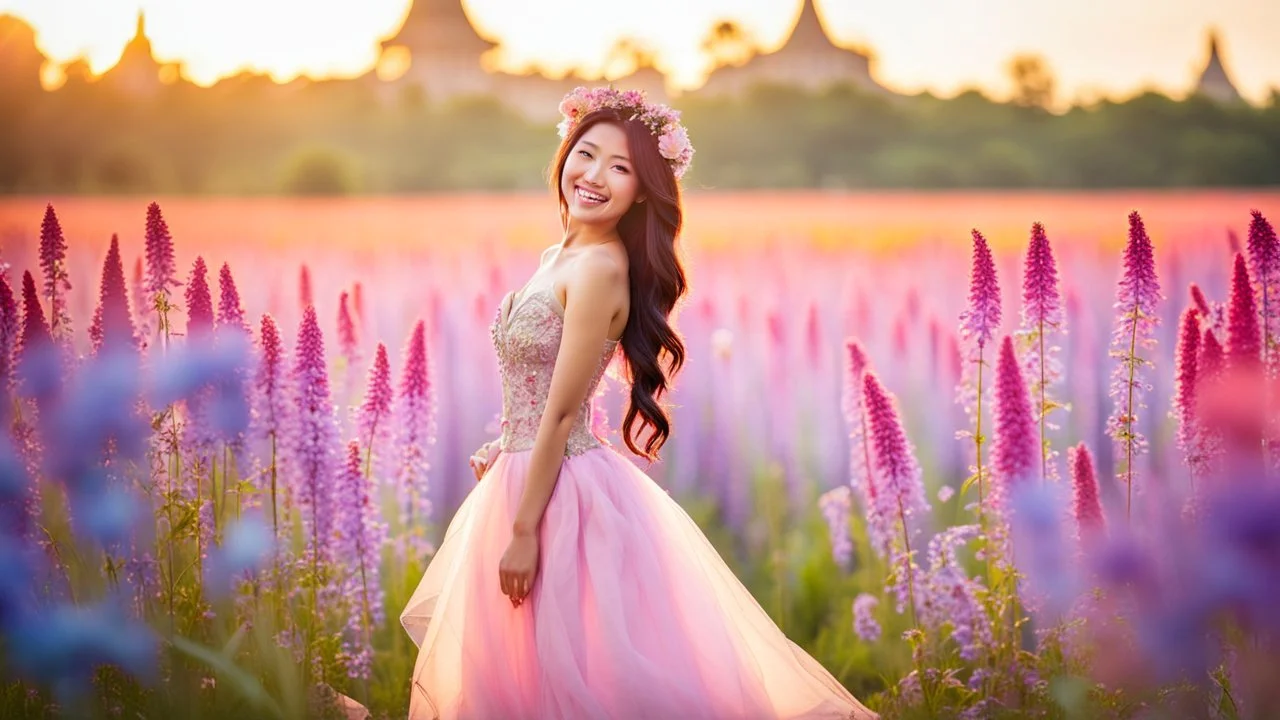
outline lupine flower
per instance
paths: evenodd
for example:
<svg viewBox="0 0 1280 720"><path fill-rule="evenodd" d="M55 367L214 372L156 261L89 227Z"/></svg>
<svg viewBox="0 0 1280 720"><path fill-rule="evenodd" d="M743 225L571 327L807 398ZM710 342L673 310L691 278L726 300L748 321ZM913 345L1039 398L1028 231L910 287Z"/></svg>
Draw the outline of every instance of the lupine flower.
<svg viewBox="0 0 1280 720"><path fill-rule="evenodd" d="M378 343L374 363L369 372L367 389L357 420L357 431L360 442L366 447L371 454L376 454L375 448L382 448L383 453L390 450L389 444L392 434L390 416L393 395L387 351L384 343Z"/></svg>
<svg viewBox="0 0 1280 720"><path fill-rule="evenodd" d="M1197 384L1197 367L1200 353L1201 335L1198 310L1192 306L1184 310L1180 323L1176 354L1174 411L1170 413L1178 422L1178 444L1184 455L1184 460L1191 472L1193 482L1202 472L1203 457L1195 408Z"/></svg>
<svg viewBox="0 0 1280 720"><path fill-rule="evenodd" d="M1146 448L1146 440L1137 427L1139 409L1145 407L1143 397L1150 387L1141 375L1141 369L1153 363L1139 352L1155 345L1154 331L1159 322L1156 306L1161 298L1152 245L1137 211L1129 215L1129 237L1124 256L1124 272L1118 286L1116 307L1118 312L1112 338L1111 356L1119 360L1113 374L1110 393L1115 402L1115 410L1108 421L1108 433L1117 441L1119 462L1124 469L1120 476L1127 486L1126 514L1131 504L1136 459Z"/></svg>
<svg viewBox="0 0 1280 720"><path fill-rule="evenodd" d="M21 348L23 352L51 340L50 331L45 319L33 278L30 272L26 271L23 276L23 325L21 339Z"/></svg>
<svg viewBox="0 0 1280 720"><path fill-rule="evenodd" d="M872 465L865 408L863 400L864 374L869 364L864 347L856 340L851 338L845 342L845 385L842 401L842 407L848 429L850 460L850 486L859 492L868 520L868 532L872 547L883 556L887 547L887 529L878 523L881 518L873 509L876 503L877 490Z"/></svg>
<svg viewBox="0 0 1280 720"><path fill-rule="evenodd" d="M876 596L863 592L856 597L852 604L852 608L854 619L854 631L860 638L869 643L874 643L878 641L882 633L881 627L875 617L875 609L878 605L879 601Z"/></svg>
<svg viewBox="0 0 1280 720"><path fill-rule="evenodd" d="M328 564L333 558L331 540L334 526L333 503L333 483L338 469L334 458L337 430L329 388L322 335L313 306L307 306L299 331L291 382L298 417L292 428L289 469L293 472L292 493L302 514L307 550L314 562Z"/></svg>
<svg viewBox="0 0 1280 720"><path fill-rule="evenodd" d="M872 514L882 527L901 528L902 546L896 546L896 530L890 565L893 569L891 589L898 598L897 610L901 613L909 600L914 606L913 590L919 570L913 558L914 551L910 550L911 518L918 513L928 513L920 469L910 442L903 430L895 404L874 373L869 371L864 373L864 401L874 456L874 468L878 484L876 506L868 511L870 525Z"/></svg>
<svg viewBox="0 0 1280 720"><path fill-rule="evenodd" d="M1226 368L1226 358L1225 351L1212 331L1205 329L1197 364L1197 386L1203 386L1219 379Z"/></svg>
<svg viewBox="0 0 1280 720"><path fill-rule="evenodd" d="M185 298L188 318L187 329L188 337L198 337L212 332L214 325L214 314L211 293L207 278L207 268L202 257L197 256L193 265L190 277L185 290Z"/></svg>
<svg viewBox="0 0 1280 720"><path fill-rule="evenodd" d="M1255 365L1260 361L1261 341L1259 326L1259 319L1254 299L1254 292L1244 257L1237 253L1234 262L1228 313L1226 345L1225 349L1228 367L1241 368Z"/></svg>
<svg viewBox="0 0 1280 720"><path fill-rule="evenodd" d="M305 263L300 268L299 287L299 296L300 306L304 309L313 305L313 294L309 268Z"/></svg>
<svg viewBox="0 0 1280 720"><path fill-rule="evenodd" d="M418 321L406 350L401 384L393 409L395 433L392 456L393 474L402 523L419 540L431 511L427 488L427 446L434 442L434 396L428 370L424 321ZM412 541L412 550L421 550L422 542Z"/></svg>
<svg viewBox="0 0 1280 720"><path fill-rule="evenodd" d="M1041 466L1041 454L1036 425L1021 368L1014 350L1011 336L1005 336L1001 344L996 370L995 401L993 414L995 429L990 461L995 475L999 482L993 496L1002 500L1008 498L1009 491L1016 485L1038 478Z"/></svg>
<svg viewBox="0 0 1280 720"><path fill-rule="evenodd" d="M849 515L851 511L851 488L846 485L841 485L824 493L819 497L818 505L828 528L833 558L838 566L847 567L852 557L853 545L849 529Z"/></svg>
<svg viewBox="0 0 1280 720"><path fill-rule="evenodd" d="M1212 331L1216 335L1221 336L1225 333L1226 315L1224 304L1219 302L1209 302L1205 297L1202 290L1196 283L1192 282L1190 286L1191 299L1200 315L1200 319L1204 327Z"/></svg>
<svg viewBox="0 0 1280 720"><path fill-rule="evenodd" d="M50 306L49 311L52 336L59 338L70 337L70 318L67 312L67 294L72 288L66 268L66 253L67 247L60 224L53 206L49 204L46 209L42 224L39 254L45 292L49 292Z"/></svg>
<svg viewBox="0 0 1280 720"><path fill-rule="evenodd" d="M338 329L339 346L342 356L347 359L349 366L356 366L358 345L354 324L348 302L349 296L347 292L343 291L340 296L339 308Z"/></svg>
<svg viewBox="0 0 1280 720"><path fill-rule="evenodd" d="M7 399L13 376L13 364L19 340L22 325L16 299L6 277L0 273L0 401L5 401L6 407L0 410L0 419L7 418L8 406Z"/></svg>
<svg viewBox="0 0 1280 720"><path fill-rule="evenodd" d="M1254 280L1257 285L1264 345L1263 350L1268 370L1274 374L1280 367L1280 354L1275 346L1280 342L1280 247L1275 230L1259 210L1252 210L1248 244L1249 259Z"/></svg>
<svg viewBox="0 0 1280 720"><path fill-rule="evenodd" d="M234 328L242 332L246 337L249 333L249 328L245 318L239 295L229 264L224 263L220 270L219 277L219 303L216 321L219 327Z"/></svg>
<svg viewBox="0 0 1280 720"><path fill-rule="evenodd" d="M103 267L99 302L94 314L89 333L94 351L98 352L105 346L113 346L118 343L129 348L137 348L137 343L125 283L122 261L120 255L118 238L114 233Z"/></svg>
<svg viewBox="0 0 1280 720"><path fill-rule="evenodd" d="M146 231L146 260L147 270L145 292L152 297L161 293L168 295L169 287L181 285L176 278L176 267L174 257L173 241L158 204L154 202L148 205Z"/></svg>
<svg viewBox="0 0 1280 720"><path fill-rule="evenodd" d="M381 522L373 486L363 473L360 447L356 441L348 443L345 461L338 477L334 500L338 510L335 520L335 557L341 558L345 566L342 596L350 609L345 647L347 656L357 659L370 652L372 628L381 625L385 618L383 593L380 575L381 550L386 541L386 526ZM366 657L362 662L353 663L349 670L350 677L368 677L369 663Z"/></svg>
<svg viewBox="0 0 1280 720"><path fill-rule="evenodd" d="M1073 509L1080 536L1084 537L1096 530L1104 529L1105 522L1099 499L1098 488L1092 455L1085 444L1082 442L1068 450L1068 463L1073 490Z"/></svg>
<svg viewBox="0 0 1280 720"><path fill-rule="evenodd" d="M987 242L981 233L976 229L972 231L973 241L973 254L968 308L961 314L961 336L963 340L972 341L979 353L988 344L999 327L1001 320L1000 295L993 258Z"/></svg>
<svg viewBox="0 0 1280 720"><path fill-rule="evenodd" d="M23 277L23 307L24 315L21 342L15 363L18 384L24 396L45 400L55 394L61 382L61 373L51 335L45 320L33 276L26 270Z"/></svg>
<svg viewBox="0 0 1280 720"><path fill-rule="evenodd" d="M934 536L928 546L928 569L922 590L922 621L926 627L937 629L950 626L952 640L956 642L961 658L972 662L992 641L991 626L984 609L978 598L985 594L980 582L966 574L956 555L958 549L979 533L979 525L961 525L950 527Z"/></svg>
<svg viewBox="0 0 1280 720"><path fill-rule="evenodd" d="M1052 249L1042 224L1038 222L1033 225L1024 265L1022 327L1018 335L1035 416L1040 421L1040 437L1042 476L1048 480L1057 479L1055 453L1049 448L1046 432L1049 426L1045 417L1054 406L1049 390L1062 376L1061 363L1055 356L1054 336L1063 333L1065 324L1055 260Z"/></svg>

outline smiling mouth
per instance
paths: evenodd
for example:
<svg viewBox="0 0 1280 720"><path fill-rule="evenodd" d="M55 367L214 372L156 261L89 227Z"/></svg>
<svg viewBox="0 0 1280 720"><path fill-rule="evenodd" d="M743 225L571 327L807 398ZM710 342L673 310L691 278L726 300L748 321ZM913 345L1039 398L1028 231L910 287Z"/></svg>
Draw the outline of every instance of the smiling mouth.
<svg viewBox="0 0 1280 720"><path fill-rule="evenodd" d="M606 197L575 185L575 194L578 199L587 204L597 205L607 201Z"/></svg>

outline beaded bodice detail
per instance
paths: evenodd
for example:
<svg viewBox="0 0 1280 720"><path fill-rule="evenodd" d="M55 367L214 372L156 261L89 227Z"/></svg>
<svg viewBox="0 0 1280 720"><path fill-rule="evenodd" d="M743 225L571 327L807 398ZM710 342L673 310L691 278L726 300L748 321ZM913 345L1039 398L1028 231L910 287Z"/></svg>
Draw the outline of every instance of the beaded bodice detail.
<svg viewBox="0 0 1280 720"><path fill-rule="evenodd" d="M552 285L541 289L527 291L515 306L511 306L514 295L510 292L504 298L490 327L491 336L497 356L503 391L500 448L505 452L527 450L533 447L549 393L553 371L563 332L563 309ZM577 455L604 444L592 432L592 397L619 344L619 340L607 339L589 386L587 395L569 435L565 452L566 456Z"/></svg>

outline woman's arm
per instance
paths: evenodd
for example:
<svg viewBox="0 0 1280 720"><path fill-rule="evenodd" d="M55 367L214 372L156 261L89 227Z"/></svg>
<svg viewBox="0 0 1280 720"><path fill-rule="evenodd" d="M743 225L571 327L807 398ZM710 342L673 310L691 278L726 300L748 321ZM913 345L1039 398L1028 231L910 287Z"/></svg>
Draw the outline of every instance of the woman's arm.
<svg viewBox="0 0 1280 720"><path fill-rule="evenodd" d="M562 338L553 373L546 405L534 443L526 484L512 530L517 537L534 535L558 478L569 434L584 403L620 299L620 288L625 287L626 271L612 258L600 252L581 258L581 267L573 274L566 289L567 298Z"/></svg>

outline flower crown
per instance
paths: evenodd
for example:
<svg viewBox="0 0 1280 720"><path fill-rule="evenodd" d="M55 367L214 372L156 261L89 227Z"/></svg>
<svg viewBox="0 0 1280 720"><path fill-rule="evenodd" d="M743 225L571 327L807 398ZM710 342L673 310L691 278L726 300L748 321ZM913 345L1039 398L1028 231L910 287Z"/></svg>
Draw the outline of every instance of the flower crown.
<svg viewBox="0 0 1280 720"><path fill-rule="evenodd" d="M617 90L610 87L593 88L577 87L566 95L558 107L563 119L558 126L559 135L562 139L568 136L580 120L591 112L605 108L621 111L624 118L642 122L658 139L658 151L668 163L677 179L681 178L690 165L694 151L685 128L679 122L680 112L662 104L651 104L646 102L644 92L637 90Z"/></svg>

